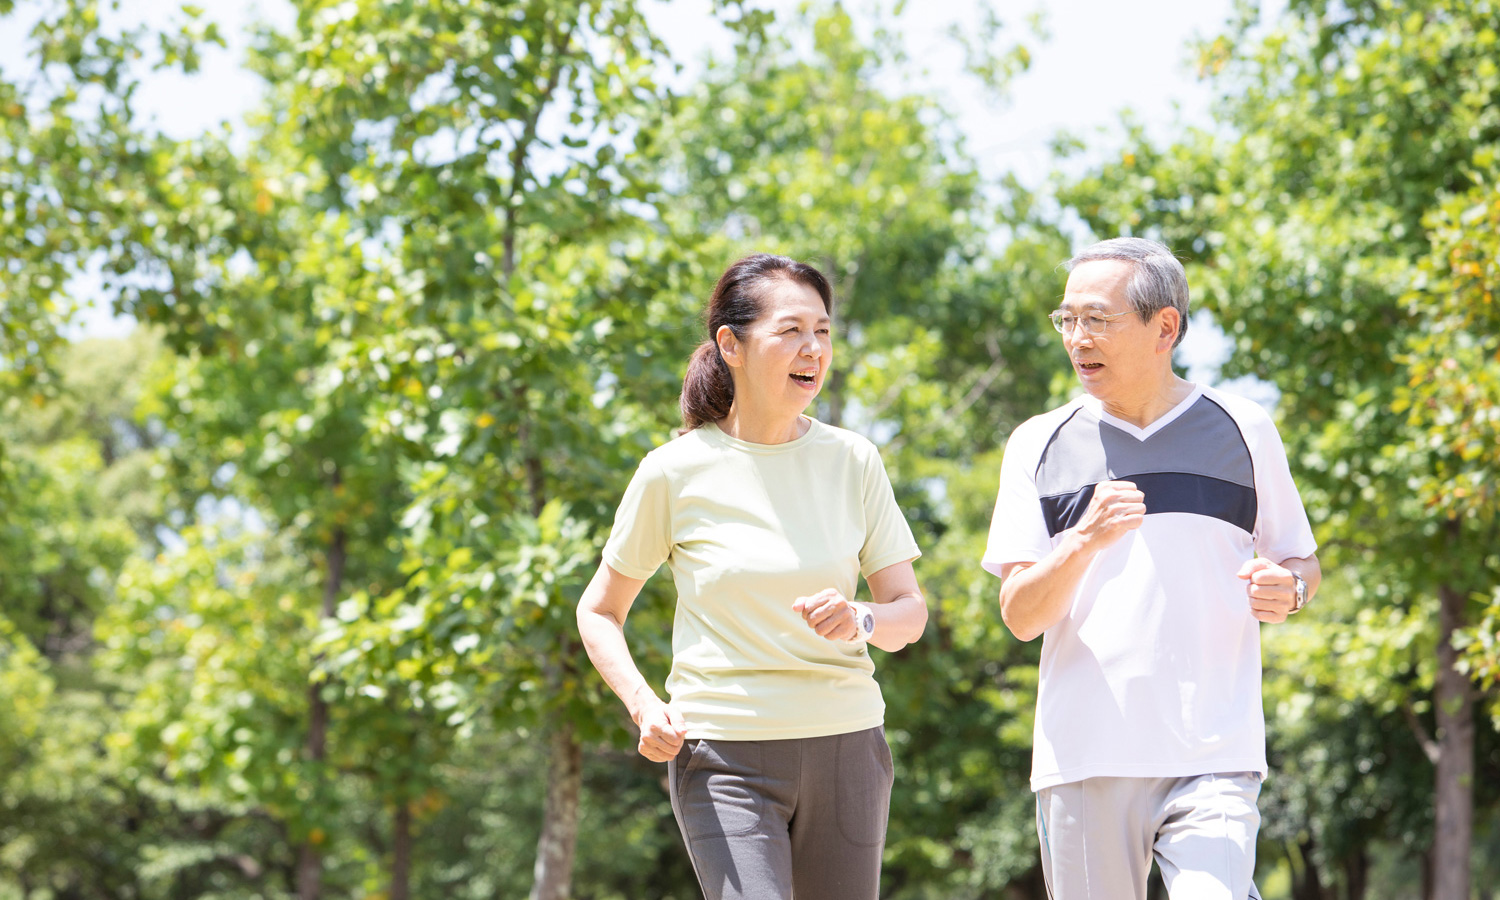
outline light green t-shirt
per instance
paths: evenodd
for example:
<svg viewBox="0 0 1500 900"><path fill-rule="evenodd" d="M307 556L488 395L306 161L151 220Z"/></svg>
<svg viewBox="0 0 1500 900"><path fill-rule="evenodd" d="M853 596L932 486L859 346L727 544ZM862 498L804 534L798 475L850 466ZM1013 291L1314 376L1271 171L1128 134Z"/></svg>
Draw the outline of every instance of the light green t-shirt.
<svg viewBox="0 0 1500 900"><path fill-rule="evenodd" d="M693 739L774 740L842 734L878 726L883 722L884 704L865 644L820 638L791 607L794 600L832 586L853 599L859 577L920 555L874 444L852 432L812 420L805 435L782 444L756 444L732 438L711 423L689 432L647 454L625 492L603 555L605 562L624 576L646 580L666 561L679 592L672 635L673 666L666 686Z"/></svg>

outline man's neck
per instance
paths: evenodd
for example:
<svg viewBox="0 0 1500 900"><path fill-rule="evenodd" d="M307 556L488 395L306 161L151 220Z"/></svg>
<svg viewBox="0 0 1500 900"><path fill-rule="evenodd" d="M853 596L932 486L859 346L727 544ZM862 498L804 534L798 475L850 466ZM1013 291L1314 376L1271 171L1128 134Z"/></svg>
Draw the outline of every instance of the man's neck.
<svg viewBox="0 0 1500 900"><path fill-rule="evenodd" d="M1142 429L1146 428L1174 408L1190 395L1195 388L1195 384L1179 377L1169 370L1164 378L1150 389L1135 397L1118 400L1101 400L1102 408L1112 416Z"/></svg>

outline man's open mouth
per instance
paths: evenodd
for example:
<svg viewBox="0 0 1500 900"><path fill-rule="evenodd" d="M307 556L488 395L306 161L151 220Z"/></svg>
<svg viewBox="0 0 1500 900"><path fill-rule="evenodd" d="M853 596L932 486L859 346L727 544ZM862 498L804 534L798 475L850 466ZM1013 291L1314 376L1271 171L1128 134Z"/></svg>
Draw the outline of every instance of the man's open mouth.
<svg viewBox="0 0 1500 900"><path fill-rule="evenodd" d="M802 374L794 373L790 376L801 383L809 385L815 384L816 380L816 376L811 374Z"/></svg>

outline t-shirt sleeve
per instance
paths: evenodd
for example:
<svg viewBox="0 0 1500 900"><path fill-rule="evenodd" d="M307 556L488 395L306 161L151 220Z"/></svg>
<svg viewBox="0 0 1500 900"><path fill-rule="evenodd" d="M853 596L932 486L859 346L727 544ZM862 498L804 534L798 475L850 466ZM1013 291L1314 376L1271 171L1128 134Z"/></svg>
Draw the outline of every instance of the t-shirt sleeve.
<svg viewBox="0 0 1500 900"><path fill-rule="evenodd" d="M1007 443L1002 463L998 493L982 565L984 569L998 576L1003 566L1010 563L1039 561L1052 550L1051 537L1047 529L1035 477L1035 470L1039 453L1034 444L1033 430L1022 424Z"/></svg>
<svg viewBox="0 0 1500 900"><path fill-rule="evenodd" d="M639 465L627 488L617 509L613 526L603 552L603 561L616 571L628 577L643 580L648 579L671 554L671 509L669 483L665 472L649 454Z"/></svg>
<svg viewBox="0 0 1500 900"><path fill-rule="evenodd" d="M1253 455L1257 498L1257 517L1253 538L1256 554L1275 562L1295 558L1304 558L1316 552L1317 546L1306 512L1292 477L1283 443L1273 423L1267 418L1257 426L1257 453Z"/></svg>
<svg viewBox="0 0 1500 900"><path fill-rule="evenodd" d="M898 505L887 473L877 450L871 445L866 462L863 481L863 500L865 524L865 539L859 554L861 574L866 577L891 565L920 557L921 553L915 541L909 525Z"/></svg>

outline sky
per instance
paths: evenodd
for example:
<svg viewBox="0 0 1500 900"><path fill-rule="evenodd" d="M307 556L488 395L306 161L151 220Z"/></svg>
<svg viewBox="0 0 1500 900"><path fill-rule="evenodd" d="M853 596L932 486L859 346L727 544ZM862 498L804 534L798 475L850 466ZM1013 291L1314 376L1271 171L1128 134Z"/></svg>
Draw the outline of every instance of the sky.
<svg viewBox="0 0 1500 900"><path fill-rule="evenodd" d="M907 0L897 25L924 87L943 97L965 133L967 149L990 178L1012 171L1025 185L1040 186L1054 165L1048 141L1062 128L1088 136L1092 153L1103 153L1120 144L1120 114L1129 108L1155 136L1168 136L1181 124L1207 124L1211 97L1193 73L1189 43L1218 33L1230 14L1233 0L1046 0L1044 14L1045 40L1029 35L1023 20L1040 6L1038 0L993 0L1005 20L1016 24L1001 36L1025 40L1032 52L1032 67L1016 79L1004 104L988 98L959 72L961 55L943 34L952 23L971 30L979 20L976 0ZM291 7L283 0L220 0L207 6L229 43L228 49L207 52L201 72L191 77L160 75L149 78L138 98L138 109L172 136L185 138L243 116L255 102L261 83L242 66L248 44L247 27L259 20L283 27L292 25ZM691 84L710 55L728 55L730 35L711 18L712 0L642 0L649 21L681 67L680 84ZM25 34L34 18L22 0L15 15L0 19L0 71L14 78ZM1224 354L1223 338L1210 327L1194 327L1180 352L1188 366L1210 366ZM131 0L117 16L160 24L171 21L175 0ZM111 335L127 332L133 323L94 309L85 316L80 334ZM763 0L760 5L784 12L795 8L797 0ZM1266 5L1278 10L1285 0L1272 0Z"/></svg>
<svg viewBox="0 0 1500 900"><path fill-rule="evenodd" d="M911 58L931 71L927 86L938 91L957 114L968 139L968 148L993 175L1014 172L1027 185L1039 185L1054 165L1048 142L1061 129L1087 132L1098 128L1118 135L1119 114L1128 108L1138 114L1152 132L1165 136L1175 122L1207 122L1210 94L1194 75L1189 43L1219 34L1232 11L1232 0L1045 0L992 0L1008 24L1002 39L1022 39L1033 53L1032 67L1015 81L1008 102L997 106L960 73L961 55L944 33L952 23L971 30L977 25L979 4L971 0L908 0L898 21ZM728 34L710 24L711 0L674 0L646 4L648 19L691 76L704 52L728 53ZM1047 40L1032 37L1023 21L1038 8L1043 11ZM795 9L797 0L764 0L761 5L780 10ZM1271 12L1284 8L1284 0L1268 0L1262 5Z"/></svg>
<svg viewBox="0 0 1500 900"><path fill-rule="evenodd" d="M993 0L1007 21L1016 23L1003 36L1024 39L1033 52L1033 66L1016 80L1009 102L1000 107L989 102L958 73L959 55L942 33L953 22L970 29L977 21L977 0L909 0L897 22L913 61L931 71L927 86L943 94L968 133L970 151L998 171L1016 171L1027 183L1037 183L1052 165L1046 143L1060 129L1110 128L1126 108L1133 109L1151 128L1164 131L1176 121L1204 122L1210 97L1191 71L1189 41L1217 34L1231 12L1232 0L1045 0ZM203 70L195 76L159 75L147 80L138 107L172 136L188 137L223 121L238 119L253 103L261 85L242 65L248 42L245 28L260 19L285 28L292 23L291 6L283 0L221 0L204 6L221 27L230 47L205 53ZM642 0L648 20L682 66L681 83L691 83L707 54L728 55L729 33L713 21L711 0ZM14 74L33 15L22 0L16 14L0 19L0 70ZM169 23L180 0L131 0L114 20ZM1030 37L1022 20L1042 8L1048 39ZM760 5L779 11L793 10L801 0L760 0ZM1274 0L1266 6L1279 8L1284 0ZM870 0L851 0L854 9Z"/></svg>

